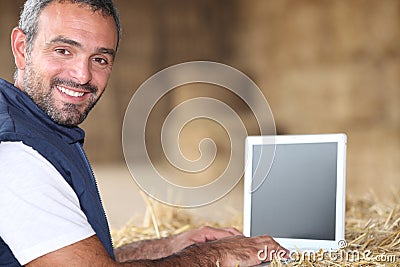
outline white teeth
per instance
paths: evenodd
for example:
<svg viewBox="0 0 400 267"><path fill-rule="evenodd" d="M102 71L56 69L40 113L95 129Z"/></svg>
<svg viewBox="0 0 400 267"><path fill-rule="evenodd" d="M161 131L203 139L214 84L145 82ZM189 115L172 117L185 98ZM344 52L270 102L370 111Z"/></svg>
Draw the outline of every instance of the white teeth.
<svg viewBox="0 0 400 267"><path fill-rule="evenodd" d="M84 95L84 93L83 92L79 92L73 91L63 87L59 86L57 86L57 89L66 94L73 97L80 97Z"/></svg>

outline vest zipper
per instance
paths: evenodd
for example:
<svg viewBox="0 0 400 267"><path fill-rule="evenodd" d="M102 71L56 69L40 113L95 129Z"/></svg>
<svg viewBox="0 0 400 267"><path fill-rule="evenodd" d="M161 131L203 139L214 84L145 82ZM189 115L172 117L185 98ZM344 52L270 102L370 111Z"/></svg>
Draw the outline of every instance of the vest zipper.
<svg viewBox="0 0 400 267"><path fill-rule="evenodd" d="M76 143L81 154L84 160L88 171L89 171L91 178L92 181L96 189L101 208L102 208L105 221L104 226L106 230L107 228L108 233L108 237L110 241L112 246L113 246L112 242L111 235L107 221L107 216L105 212L101 197L99 192L97 182L95 178L93 170L90 164L87 156L81 144L80 143Z"/></svg>

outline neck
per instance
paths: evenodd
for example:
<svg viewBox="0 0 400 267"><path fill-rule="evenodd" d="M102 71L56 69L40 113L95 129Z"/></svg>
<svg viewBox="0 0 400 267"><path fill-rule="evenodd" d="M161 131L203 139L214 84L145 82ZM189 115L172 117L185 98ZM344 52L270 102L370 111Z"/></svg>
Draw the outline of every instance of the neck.
<svg viewBox="0 0 400 267"><path fill-rule="evenodd" d="M14 84L14 86L18 88L23 91L24 91L23 86L24 82L23 84L23 71L19 70L17 72L16 78Z"/></svg>

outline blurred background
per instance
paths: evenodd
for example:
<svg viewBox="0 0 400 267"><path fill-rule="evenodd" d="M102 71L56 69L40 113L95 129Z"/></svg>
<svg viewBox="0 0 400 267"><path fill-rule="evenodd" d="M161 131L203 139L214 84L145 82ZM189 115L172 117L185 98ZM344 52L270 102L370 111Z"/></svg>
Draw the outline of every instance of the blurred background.
<svg viewBox="0 0 400 267"><path fill-rule="evenodd" d="M82 126L87 132L85 147L97 175L104 202L112 227L120 227L130 218L143 212L145 206L124 162L121 140L123 118L130 99L141 84L156 72L174 64L196 60L207 60L220 62L234 67L246 74L255 81L269 102L279 134L296 134L345 132L348 136L347 195L361 195L372 189L381 198L398 191L400 181L400 0L343 0L335 1L287 0L283 1L261 0L202 0L151 0L143 1L114 0L120 12L123 29L121 44L108 88L102 99ZM206 96L218 98L233 107L245 122L250 134L257 134L250 110L242 102L221 88L204 85L193 85L178 88L163 98L156 107L148 127L148 149L160 166L166 165L160 154L159 128L163 120L170 110L184 100L197 96ZM198 156L198 138L209 137L216 141L220 154L215 173L219 172L230 150L226 134L221 127L208 121L199 122L189 127L182 134L182 148L189 158ZM11 30L16 25L23 0L2 0L0 12L0 77L11 81L14 67L9 38ZM215 207L232 206L241 210L241 189L240 185L225 198L209 207L215 211ZM214 174L203 174L204 181L212 180ZM234 153L241 153L242 148L233 148Z"/></svg>

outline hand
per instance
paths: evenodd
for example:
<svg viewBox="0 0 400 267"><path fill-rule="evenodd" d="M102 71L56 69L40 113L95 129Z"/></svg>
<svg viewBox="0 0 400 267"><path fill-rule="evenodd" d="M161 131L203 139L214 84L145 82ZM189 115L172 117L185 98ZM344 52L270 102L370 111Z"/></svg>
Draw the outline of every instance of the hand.
<svg viewBox="0 0 400 267"><path fill-rule="evenodd" d="M179 251L195 243L201 243L211 241L213 241L231 236L242 236L241 232L234 228L217 228L206 226L204 226L199 228L182 233L171 237L170 244L172 249L172 253Z"/></svg>
<svg viewBox="0 0 400 267"><path fill-rule="evenodd" d="M266 255L265 261L272 260L273 255L283 256L287 258L289 254L289 251L280 246L273 238L269 236L245 237L241 235L235 235L216 240L211 242L199 243L194 244L181 252L180 254L185 258L190 258L201 266L217 266L218 264L222 267L227 266L250 266L259 264L264 260L260 259Z"/></svg>
<svg viewBox="0 0 400 267"><path fill-rule="evenodd" d="M160 239L138 241L125 245L114 250L117 261L122 262L138 259L156 259L166 257L179 251L195 243L199 243L203 242L212 241L230 236L238 235L242 235L239 231L233 228L216 228L205 226L175 235Z"/></svg>

